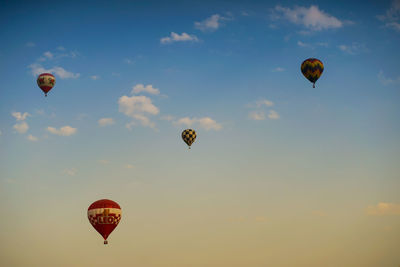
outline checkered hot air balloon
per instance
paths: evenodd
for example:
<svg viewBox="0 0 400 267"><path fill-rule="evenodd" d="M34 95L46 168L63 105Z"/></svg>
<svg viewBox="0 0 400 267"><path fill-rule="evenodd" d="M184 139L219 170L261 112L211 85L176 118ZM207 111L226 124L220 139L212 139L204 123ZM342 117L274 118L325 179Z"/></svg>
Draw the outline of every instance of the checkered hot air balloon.
<svg viewBox="0 0 400 267"><path fill-rule="evenodd" d="M89 220L91 224L96 230L104 239L104 244L108 244L107 238L111 233L117 226L121 219L121 209L119 205L115 202L111 200L106 199L102 199L93 203L89 206L87 214Z"/></svg>
<svg viewBox="0 0 400 267"><path fill-rule="evenodd" d="M315 58L309 58L304 61L301 65L301 70L303 74L309 81L313 83L313 88L315 88L315 82L318 80L322 73L324 69L324 67L323 63L319 60Z"/></svg>
<svg viewBox="0 0 400 267"><path fill-rule="evenodd" d="M43 73L39 75L37 79L37 83L38 85L45 94L46 97L47 95L47 93L54 87L55 83L55 78L52 74L48 73Z"/></svg>
<svg viewBox="0 0 400 267"><path fill-rule="evenodd" d="M181 135L183 140L189 147L190 150L191 146L195 140L196 138L196 134L195 130L191 129L187 129L183 131Z"/></svg>

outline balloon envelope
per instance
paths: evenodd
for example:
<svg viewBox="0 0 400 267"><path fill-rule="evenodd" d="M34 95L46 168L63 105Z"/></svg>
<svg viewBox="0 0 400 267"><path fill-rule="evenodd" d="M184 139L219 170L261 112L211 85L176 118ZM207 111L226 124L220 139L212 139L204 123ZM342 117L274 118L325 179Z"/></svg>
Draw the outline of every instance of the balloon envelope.
<svg viewBox="0 0 400 267"><path fill-rule="evenodd" d="M323 63L319 60L315 58L309 58L304 61L301 65L301 70L303 74L309 81L313 83L313 87L315 88L315 82L318 80L322 73L324 69L324 67Z"/></svg>
<svg viewBox="0 0 400 267"><path fill-rule="evenodd" d="M183 131L181 135L183 140L189 147L189 149L191 145L192 145L195 140L197 136L195 130L191 129L187 129Z"/></svg>
<svg viewBox="0 0 400 267"><path fill-rule="evenodd" d="M54 87L55 83L55 76L49 73L43 73L39 75L37 79L37 83L38 85L45 94L46 97L47 95L47 93Z"/></svg>
<svg viewBox="0 0 400 267"><path fill-rule="evenodd" d="M89 206L87 214L89 220L92 225L100 234L104 239L104 244L108 244L107 239L111 233L117 226L121 219L121 209L119 205L115 202L111 200L106 199L102 199L93 203Z"/></svg>

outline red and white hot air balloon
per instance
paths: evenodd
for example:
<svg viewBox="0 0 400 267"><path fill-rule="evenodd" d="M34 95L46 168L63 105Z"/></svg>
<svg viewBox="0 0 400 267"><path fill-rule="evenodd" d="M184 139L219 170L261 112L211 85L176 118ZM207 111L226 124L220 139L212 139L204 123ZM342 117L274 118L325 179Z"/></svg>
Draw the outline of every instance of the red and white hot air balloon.
<svg viewBox="0 0 400 267"><path fill-rule="evenodd" d="M111 200L105 199L101 199L91 204L88 209L88 218L93 227L101 234L104 239L104 244L108 244L107 239L111 233L117 226L121 219L121 209L118 203Z"/></svg>
<svg viewBox="0 0 400 267"><path fill-rule="evenodd" d="M43 73L39 75L37 79L37 83L38 85L45 94L46 97L47 95L47 93L54 87L55 83L55 76L49 73Z"/></svg>

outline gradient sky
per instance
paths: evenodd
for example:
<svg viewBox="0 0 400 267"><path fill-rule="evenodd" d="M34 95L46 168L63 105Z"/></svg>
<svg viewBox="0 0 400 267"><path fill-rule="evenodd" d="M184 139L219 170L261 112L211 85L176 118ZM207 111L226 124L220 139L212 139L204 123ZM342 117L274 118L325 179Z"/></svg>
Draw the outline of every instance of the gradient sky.
<svg viewBox="0 0 400 267"><path fill-rule="evenodd" d="M122 1L0 1L0 200L2 204L0 266L194 266L247 266L398 266L400 262L400 52L400 1L298 1ZM109 238L109 245L104 246L101 237L90 225L86 214L89 204L101 198L113 199L122 207L122 221ZM300 73L302 60L315 56L324 63L326 69L314 88ZM46 70L56 76L56 84L46 99L36 83L36 76ZM181 130L190 127L197 131L198 137L190 152L180 138Z"/></svg>

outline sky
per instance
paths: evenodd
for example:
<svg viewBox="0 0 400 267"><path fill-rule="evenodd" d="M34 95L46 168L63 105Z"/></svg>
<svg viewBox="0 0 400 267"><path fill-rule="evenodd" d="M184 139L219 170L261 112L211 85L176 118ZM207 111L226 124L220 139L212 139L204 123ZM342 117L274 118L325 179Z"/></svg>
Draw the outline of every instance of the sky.
<svg viewBox="0 0 400 267"><path fill-rule="evenodd" d="M2 205L0 258L2 266L216 266L398 266L400 262L400 104L400 1L256 1L95 1L3 1L0 5L0 197ZM118 202L122 209L122 221L110 236L107 247L87 219L87 209L92 202L105 198ZM326 68L314 87L301 73L300 66L304 59L319 58ZM56 78L55 86L46 98L36 83L37 75L50 71ZM181 132L187 128L195 129L198 136L190 151L181 139Z"/></svg>

